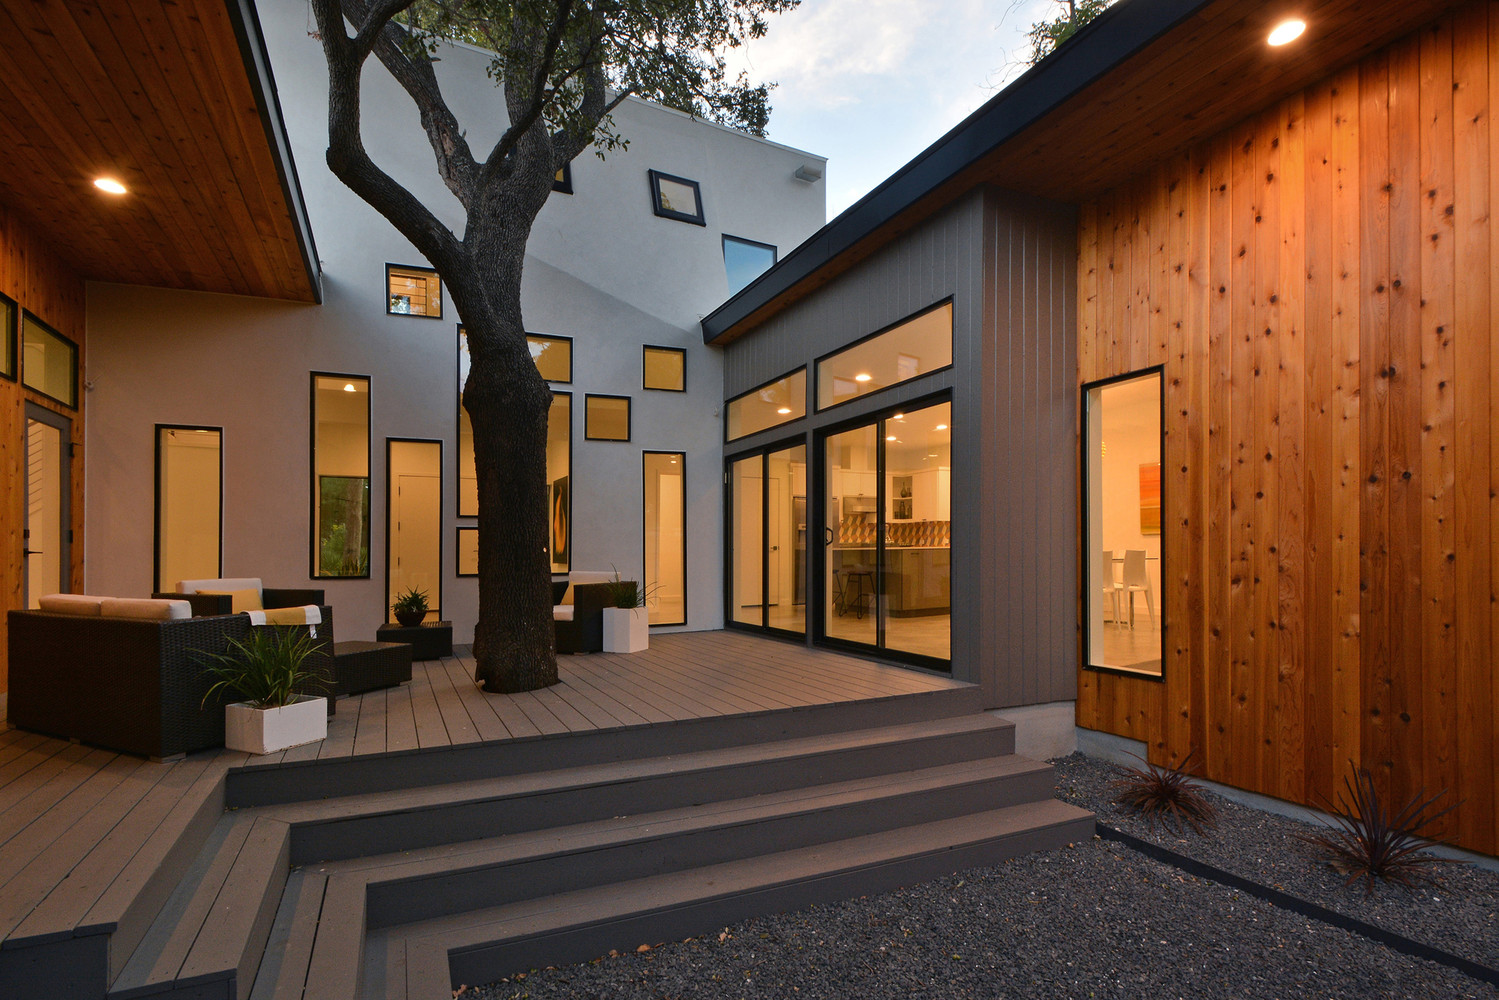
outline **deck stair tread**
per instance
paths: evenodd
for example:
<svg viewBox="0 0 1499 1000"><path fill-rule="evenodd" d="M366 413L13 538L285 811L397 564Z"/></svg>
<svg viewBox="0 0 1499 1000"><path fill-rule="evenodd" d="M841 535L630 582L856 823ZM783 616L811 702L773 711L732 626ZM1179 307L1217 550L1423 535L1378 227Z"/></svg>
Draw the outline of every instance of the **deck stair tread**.
<svg viewBox="0 0 1499 1000"><path fill-rule="evenodd" d="M979 860L995 861L1041 846L1057 846L1084 837L1091 828L1092 813L1051 799L965 815L708 866L593 887L399 925L372 936L365 968L398 959L410 978L400 985L390 975L366 976L379 982L378 996L440 996L450 989L448 956L460 980L463 967L497 944L533 941L594 932L593 942L609 938L611 925L618 935L631 935L631 921L763 894L817 901L826 897L818 892L818 883L837 883L841 875L885 870L878 884L888 888L925 875L921 862L942 862L944 855L962 855L962 868ZM613 945L595 945L597 955L609 947L632 948L642 941L617 935ZM560 960L587 960L587 952L566 954Z"/></svg>

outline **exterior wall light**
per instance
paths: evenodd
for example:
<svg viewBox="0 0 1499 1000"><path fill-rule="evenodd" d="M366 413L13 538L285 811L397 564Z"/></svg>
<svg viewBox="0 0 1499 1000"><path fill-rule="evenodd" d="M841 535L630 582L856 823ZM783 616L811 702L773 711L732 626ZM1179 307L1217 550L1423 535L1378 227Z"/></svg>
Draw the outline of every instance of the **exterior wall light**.
<svg viewBox="0 0 1499 1000"><path fill-rule="evenodd" d="M1281 23L1274 28L1268 37L1268 44L1272 46L1282 46L1300 37L1306 29L1306 22L1298 19L1290 19Z"/></svg>
<svg viewBox="0 0 1499 1000"><path fill-rule="evenodd" d="M127 188L119 181L110 177L98 177L93 182L94 186L100 190L115 195L122 195L127 193Z"/></svg>

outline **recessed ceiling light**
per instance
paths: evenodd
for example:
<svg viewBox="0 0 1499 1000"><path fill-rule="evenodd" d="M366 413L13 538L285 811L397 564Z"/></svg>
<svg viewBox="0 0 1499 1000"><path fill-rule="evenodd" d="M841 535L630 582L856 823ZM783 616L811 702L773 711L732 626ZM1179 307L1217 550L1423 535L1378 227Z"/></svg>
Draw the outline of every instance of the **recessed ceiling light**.
<svg viewBox="0 0 1499 1000"><path fill-rule="evenodd" d="M790 407L783 406L783 407L778 408L777 413L781 415L788 415L792 413L792 411Z"/></svg>
<svg viewBox="0 0 1499 1000"><path fill-rule="evenodd" d="M906 416L902 413L898 413L894 415L893 419L898 420L904 420Z"/></svg>
<svg viewBox="0 0 1499 1000"><path fill-rule="evenodd" d="M935 429L939 431L947 430L949 425L943 423L936 425Z"/></svg>
<svg viewBox="0 0 1499 1000"><path fill-rule="evenodd" d="M1268 44L1272 46L1282 46L1300 37L1307 27L1306 22L1298 19L1289 19L1278 24L1272 31L1268 37Z"/></svg>
<svg viewBox="0 0 1499 1000"><path fill-rule="evenodd" d="M355 386L351 383L347 383L343 388L344 391L349 392L355 392L356 390Z"/></svg>
<svg viewBox="0 0 1499 1000"><path fill-rule="evenodd" d="M897 441L897 437L894 435L888 435L886 439L888 443L889 442L893 442Z"/></svg>
<svg viewBox="0 0 1499 1000"><path fill-rule="evenodd" d="M861 383L866 383L872 380L872 376L867 373L859 373L854 376L855 381Z"/></svg>
<svg viewBox="0 0 1499 1000"><path fill-rule="evenodd" d="M92 182L96 188L105 192L116 195L122 195L127 193L127 188L119 181L113 178L100 176Z"/></svg>

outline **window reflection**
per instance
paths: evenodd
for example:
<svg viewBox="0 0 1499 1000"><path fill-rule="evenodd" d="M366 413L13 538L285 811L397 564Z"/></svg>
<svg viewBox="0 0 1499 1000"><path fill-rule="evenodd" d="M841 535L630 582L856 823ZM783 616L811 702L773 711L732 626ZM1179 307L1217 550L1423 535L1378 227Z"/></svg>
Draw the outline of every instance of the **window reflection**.
<svg viewBox="0 0 1499 1000"><path fill-rule="evenodd" d="M950 301L914 317L889 330L845 349L819 362L817 368L817 408L824 409L950 366L953 360L952 345L953 313Z"/></svg>
<svg viewBox="0 0 1499 1000"><path fill-rule="evenodd" d="M726 439L732 441L766 429L799 419L806 414L806 369L801 369L784 377L730 400L727 405Z"/></svg>

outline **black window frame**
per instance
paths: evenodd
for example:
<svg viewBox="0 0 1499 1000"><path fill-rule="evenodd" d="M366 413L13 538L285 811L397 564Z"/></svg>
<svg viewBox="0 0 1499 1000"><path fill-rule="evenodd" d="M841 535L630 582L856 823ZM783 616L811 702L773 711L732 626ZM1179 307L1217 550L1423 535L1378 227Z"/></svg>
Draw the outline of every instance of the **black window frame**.
<svg viewBox="0 0 1499 1000"><path fill-rule="evenodd" d="M455 541L454 560L455 578L477 578L479 574L476 567L475 572L471 573L462 572L462 560L461 555L463 547L462 538L464 532L473 531L477 537L478 525L455 525Z"/></svg>
<svg viewBox="0 0 1499 1000"><path fill-rule="evenodd" d="M928 306L884 326L873 332L842 345L815 358L812 363L809 381L809 412L817 414L827 413L858 400L871 398L891 389L910 384L953 368L957 362L956 339L956 317L955 296L948 295ZM820 367L826 361L860 345L878 338L945 306L952 306L954 310L953 328L949 333L952 344L952 359L948 364L900 381L887 384L869 393L863 393L823 406L819 405L821 381Z"/></svg>
<svg viewBox="0 0 1499 1000"><path fill-rule="evenodd" d="M803 569L807 583L807 607L804 620L804 631L799 632L771 625L768 620L769 554L765 542L765 526L769 521L768 481L768 463L770 455L800 447L807 448L808 491L811 492L812 455L808 440L809 434L805 431L725 455L723 461L724 486L723 495L723 603L724 627L766 636L792 640L805 645L811 641L813 629L814 559L810 519L808 528L809 536ZM734 590L734 513L732 476L735 463L751 458L760 459L761 499L761 541L759 554L761 562L761 625L736 620L733 612ZM806 497L809 520L813 515L813 496Z"/></svg>
<svg viewBox="0 0 1499 1000"><path fill-rule="evenodd" d="M386 262L384 266L385 270L384 295L386 315L407 318L438 320L443 319L443 284L439 272L433 267L421 265L410 265ZM437 279L437 313L396 312L391 309L391 274L393 269L430 274Z"/></svg>
<svg viewBox="0 0 1499 1000"><path fill-rule="evenodd" d="M4 353L0 358L4 363L0 368L0 377L13 382L20 382L20 349L19 344L20 308L16 300L0 293L0 315L8 314L8 320L5 324L5 329L0 334L5 338Z"/></svg>
<svg viewBox="0 0 1499 1000"><path fill-rule="evenodd" d="M15 366L19 384L36 395L50 400L72 411L78 411L80 371L78 343L62 334L28 309L20 309L17 324L18 331L15 343ZM25 378L23 341L24 329L28 320L64 344L70 351L71 385L71 400L61 399L27 382Z"/></svg>
<svg viewBox="0 0 1499 1000"><path fill-rule="evenodd" d="M571 166L570 160L562 166L558 172L562 175L554 178L551 191L570 195L574 194Z"/></svg>
<svg viewBox="0 0 1499 1000"><path fill-rule="evenodd" d="M648 623L648 628L665 627L682 627L688 623L688 608L691 588L687 581L687 575L690 565L687 555L689 541L687 527L686 453L682 451L643 449L641 455L642 487L642 532L641 536L642 552L641 572L644 579L647 571L646 546L646 507L644 494L646 457L652 455L676 456L680 459L683 491L681 509L682 533L682 562L684 587L682 620L677 622ZM649 582L642 578L642 587Z"/></svg>
<svg viewBox="0 0 1499 1000"><path fill-rule="evenodd" d="M683 393L687 392L687 350L683 348L662 345L642 344L642 390L664 392ZM682 380L682 388L672 388L661 386L653 386L646 383L646 356L652 351L664 353L673 353L679 356L681 360Z"/></svg>
<svg viewBox="0 0 1499 1000"><path fill-rule="evenodd" d="M807 405L810 401L811 383L811 374L807 365L803 364L789 371L761 383L724 401L723 432L723 441L725 445L744 440L808 418L811 412ZM729 437L729 408L733 403L758 392L778 382L792 378L799 372L805 373L804 388L803 411L801 415L788 416L785 421L733 437Z"/></svg>
<svg viewBox="0 0 1499 1000"><path fill-rule="evenodd" d="M317 461L317 381L319 377L350 380L357 379L365 381L367 400L366 451L367 483L366 488L369 494L369 531L373 529L373 381L371 375L312 370L309 374L309 483L310 579L335 579L339 580L370 579L374 549L373 538L369 538L371 556L363 575L326 575L321 572L321 551L319 527L319 502L321 485Z"/></svg>
<svg viewBox="0 0 1499 1000"><path fill-rule="evenodd" d="M630 443L632 439L633 427L633 406L632 397L628 395L605 394L599 393L585 393L584 397L585 403L584 411L585 441L597 441L613 443ZM589 400L596 399L621 399L626 401L626 436L622 438L593 436L589 431L590 417Z"/></svg>
<svg viewBox="0 0 1499 1000"><path fill-rule="evenodd" d="M213 578L223 578L224 512L224 430L222 426L156 423L154 427L153 540L153 579L155 583L154 593L164 593L175 587L176 581L164 581L161 577L161 517L162 431L167 430L210 431L219 434L219 457L218 565Z"/></svg>
<svg viewBox="0 0 1499 1000"><path fill-rule="evenodd" d="M699 226L706 227L705 215L700 182L652 169L647 172L653 212L656 216ZM662 179L689 186L694 190L697 211L695 215L663 207L660 183Z"/></svg>
<svg viewBox="0 0 1499 1000"><path fill-rule="evenodd" d="M1079 388L1078 460L1080 493L1079 526L1081 541L1079 576L1082 586L1080 660L1085 670L1134 678L1164 684L1166 677L1167 546L1166 540L1168 501L1167 476L1161 476L1161 533L1159 577L1162 583L1156 610L1161 622L1161 667L1158 673L1092 663L1089 620L1094 596L1091 588L1101 589L1096 579L1098 562L1090 553L1101 552L1100 540L1090 539L1089 528L1090 483L1088 475L1088 398L1093 390L1154 375L1159 379L1159 455L1163 473L1166 466L1166 385L1164 365L1154 365L1082 384Z"/></svg>
<svg viewBox="0 0 1499 1000"><path fill-rule="evenodd" d="M731 297L758 281L765 273L774 268L779 261L778 246L729 234L724 232L721 236L721 247L723 254L727 276L727 247L730 242L767 249L771 250L772 258L770 266L761 272L739 289L730 288L729 293Z"/></svg>
<svg viewBox="0 0 1499 1000"><path fill-rule="evenodd" d="M528 331L525 335L527 339L528 347L532 340L539 340L566 343L568 347L567 378L563 380L559 379L547 379L543 376L544 380L551 384L570 385L574 383L575 368L574 363L574 338L569 336L553 334L546 334Z"/></svg>

